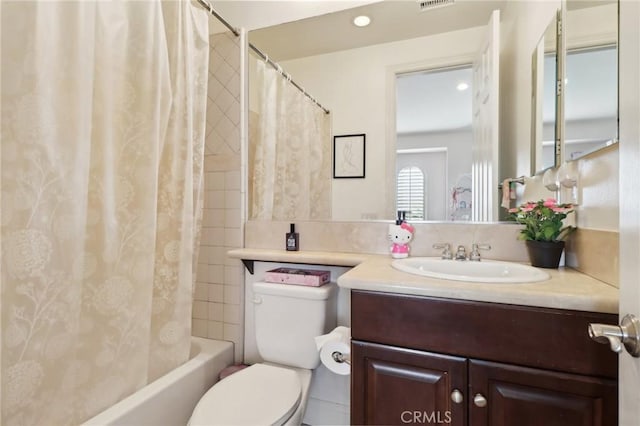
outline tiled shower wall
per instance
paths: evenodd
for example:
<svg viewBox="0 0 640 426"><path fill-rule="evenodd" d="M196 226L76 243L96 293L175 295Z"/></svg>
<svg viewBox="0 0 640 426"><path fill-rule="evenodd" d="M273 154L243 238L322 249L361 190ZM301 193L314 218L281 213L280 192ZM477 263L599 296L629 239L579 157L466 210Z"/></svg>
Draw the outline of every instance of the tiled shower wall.
<svg viewBox="0 0 640 426"><path fill-rule="evenodd" d="M243 297L243 269L239 260L227 258L227 250L242 247L242 227L241 148L241 39L230 32L212 35L210 39L210 52L206 133L204 170L205 174L205 209L203 215L201 243L192 318L192 334L195 336L234 342L236 363L241 361L243 352Z"/></svg>

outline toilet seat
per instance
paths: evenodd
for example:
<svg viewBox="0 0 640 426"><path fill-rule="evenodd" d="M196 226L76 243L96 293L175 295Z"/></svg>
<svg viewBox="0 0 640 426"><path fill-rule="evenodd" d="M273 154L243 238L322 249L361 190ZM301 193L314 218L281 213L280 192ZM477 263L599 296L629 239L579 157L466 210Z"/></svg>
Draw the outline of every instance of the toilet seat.
<svg viewBox="0 0 640 426"><path fill-rule="evenodd" d="M302 389L298 374L294 370L263 364L255 364L230 376L214 385L201 399L194 410L189 423L190 426L234 425L257 425L261 424L282 425L290 418L300 404Z"/></svg>

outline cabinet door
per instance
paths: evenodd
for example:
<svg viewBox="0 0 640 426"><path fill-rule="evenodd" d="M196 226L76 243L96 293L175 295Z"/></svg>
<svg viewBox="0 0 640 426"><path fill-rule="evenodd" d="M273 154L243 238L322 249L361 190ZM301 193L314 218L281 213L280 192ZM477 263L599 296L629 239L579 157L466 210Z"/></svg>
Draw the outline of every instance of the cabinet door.
<svg viewBox="0 0 640 426"><path fill-rule="evenodd" d="M616 381L587 376L569 374L474 360L469 360L469 424L473 426L505 426L509 425L526 426L584 426L617 425L617 390ZM487 402L484 407L481 397ZM477 403L473 399L479 395Z"/></svg>
<svg viewBox="0 0 640 426"><path fill-rule="evenodd" d="M467 384L467 361L463 358L377 344L352 341L351 424L369 424L390 425L442 423L462 426L466 424L466 409L465 392Z"/></svg>

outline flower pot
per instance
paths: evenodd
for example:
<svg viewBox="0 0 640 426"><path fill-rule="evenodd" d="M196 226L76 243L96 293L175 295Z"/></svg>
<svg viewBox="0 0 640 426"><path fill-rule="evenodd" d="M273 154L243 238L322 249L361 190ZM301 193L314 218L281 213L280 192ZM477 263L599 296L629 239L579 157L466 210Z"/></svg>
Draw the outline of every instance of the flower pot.
<svg viewBox="0 0 640 426"><path fill-rule="evenodd" d="M551 241L553 242L526 240L526 246L532 266L546 268L558 268L561 256L565 246L565 241Z"/></svg>

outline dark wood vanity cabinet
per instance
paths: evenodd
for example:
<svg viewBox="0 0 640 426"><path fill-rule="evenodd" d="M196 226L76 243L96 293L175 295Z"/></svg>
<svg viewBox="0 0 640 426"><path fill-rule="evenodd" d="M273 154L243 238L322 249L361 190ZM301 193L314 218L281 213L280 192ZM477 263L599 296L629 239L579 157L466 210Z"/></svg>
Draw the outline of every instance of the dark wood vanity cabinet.
<svg viewBox="0 0 640 426"><path fill-rule="evenodd" d="M358 291L352 291L352 362L351 423L389 425L416 424L435 424L505 426L526 426L617 425L617 355L588 337L587 327L590 322L617 324L617 315L423 297Z"/></svg>

